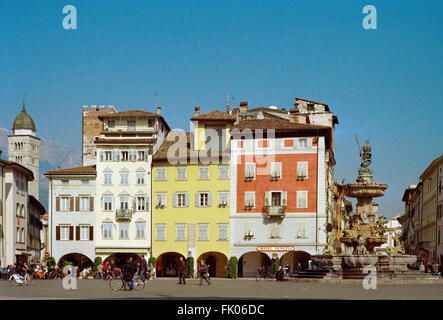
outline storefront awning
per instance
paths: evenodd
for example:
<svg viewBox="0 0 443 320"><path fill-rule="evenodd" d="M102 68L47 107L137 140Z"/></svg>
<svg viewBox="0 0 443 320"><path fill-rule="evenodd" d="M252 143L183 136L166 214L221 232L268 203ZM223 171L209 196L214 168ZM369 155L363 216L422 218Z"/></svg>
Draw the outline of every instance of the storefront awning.
<svg viewBox="0 0 443 320"><path fill-rule="evenodd" d="M146 254L148 253L150 249L148 248L96 248L95 253L98 254L105 254L124 253L144 254Z"/></svg>

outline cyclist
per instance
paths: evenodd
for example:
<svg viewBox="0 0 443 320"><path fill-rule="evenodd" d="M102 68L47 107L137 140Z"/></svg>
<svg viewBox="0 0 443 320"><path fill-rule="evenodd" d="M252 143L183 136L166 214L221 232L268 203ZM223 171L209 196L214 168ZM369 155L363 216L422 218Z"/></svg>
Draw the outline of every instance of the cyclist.
<svg viewBox="0 0 443 320"><path fill-rule="evenodd" d="M131 285L134 273L134 268L131 257L129 258L123 266L122 268L123 282L123 287L125 291L127 286L129 290L132 290L133 288Z"/></svg>

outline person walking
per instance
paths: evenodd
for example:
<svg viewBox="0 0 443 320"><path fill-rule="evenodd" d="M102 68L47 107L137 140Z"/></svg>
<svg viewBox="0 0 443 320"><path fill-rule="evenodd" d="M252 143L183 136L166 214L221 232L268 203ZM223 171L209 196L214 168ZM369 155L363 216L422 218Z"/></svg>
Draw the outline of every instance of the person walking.
<svg viewBox="0 0 443 320"><path fill-rule="evenodd" d="M206 264L204 260L201 260L200 263L199 275L200 279L200 285L203 285L203 280L205 280L208 285L211 285L211 281L208 280L208 269Z"/></svg>
<svg viewBox="0 0 443 320"><path fill-rule="evenodd" d="M134 268L132 260L129 258L123 266L122 268L123 282L123 287L125 291L127 286L129 290L132 290L133 288L132 283L131 283L133 278L134 272Z"/></svg>
<svg viewBox="0 0 443 320"><path fill-rule="evenodd" d="M147 275L148 269L148 264L146 260L144 255L141 255L140 268L140 272L143 280L145 280L149 278L148 273Z"/></svg>
<svg viewBox="0 0 443 320"><path fill-rule="evenodd" d="M287 276L285 277L290 278L290 267L288 263L287 263L285 267L286 271L285 269L286 275Z"/></svg>
<svg viewBox="0 0 443 320"><path fill-rule="evenodd" d="M184 260L182 256L181 256L177 265L177 270L179 278L179 284L186 284L186 275L185 277L186 269L186 265Z"/></svg>

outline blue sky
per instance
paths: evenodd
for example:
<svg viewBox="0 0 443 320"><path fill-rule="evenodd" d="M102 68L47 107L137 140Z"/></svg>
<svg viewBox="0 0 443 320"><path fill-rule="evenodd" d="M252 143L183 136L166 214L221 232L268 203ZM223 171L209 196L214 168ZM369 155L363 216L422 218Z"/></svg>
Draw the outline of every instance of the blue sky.
<svg viewBox="0 0 443 320"><path fill-rule="evenodd" d="M290 108L296 96L327 103L341 121L336 130L336 178L355 181L359 162L354 133L362 140L369 139L372 145L375 180L390 184L385 197L379 200L381 212L390 217L403 207L401 197L408 184L417 182L419 176L432 160L443 153L442 71L443 1L229 1L33 1L1 0L0 7L0 127L11 128L14 117L20 111L22 96L26 93L28 110L36 122L38 135L80 149L81 143L81 105L113 104L119 111L137 108L153 111L157 91L164 116L172 128L188 129L194 106L199 104L203 112L216 108L223 109L226 94L235 97L234 106L246 99L251 107L275 105ZM367 3L377 7L377 30L364 30L362 26L362 9ZM69 3L77 8L77 30L64 30L62 8Z"/></svg>

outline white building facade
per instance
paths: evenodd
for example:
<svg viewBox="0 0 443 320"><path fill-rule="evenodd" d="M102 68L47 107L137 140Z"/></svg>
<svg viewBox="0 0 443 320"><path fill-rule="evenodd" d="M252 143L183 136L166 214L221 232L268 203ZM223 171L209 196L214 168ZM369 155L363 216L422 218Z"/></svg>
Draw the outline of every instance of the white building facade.
<svg viewBox="0 0 443 320"><path fill-rule="evenodd" d="M96 193L96 174L95 165L75 168L61 169L48 171L45 175L50 180L49 189L49 213L48 220L50 228L49 231L49 240L45 250L56 260L57 264L62 265L64 261L69 261L80 267L93 263L95 256L95 222L96 224L95 209L97 204Z"/></svg>

